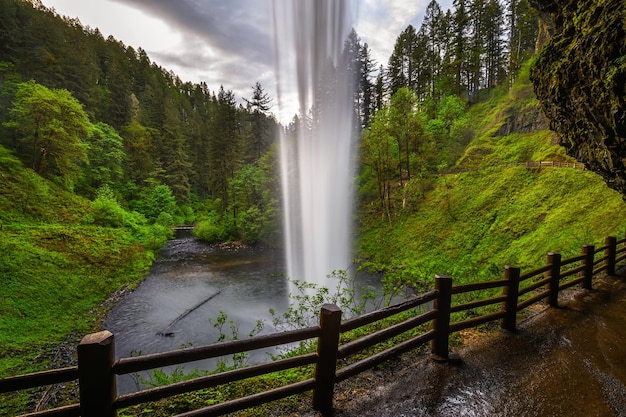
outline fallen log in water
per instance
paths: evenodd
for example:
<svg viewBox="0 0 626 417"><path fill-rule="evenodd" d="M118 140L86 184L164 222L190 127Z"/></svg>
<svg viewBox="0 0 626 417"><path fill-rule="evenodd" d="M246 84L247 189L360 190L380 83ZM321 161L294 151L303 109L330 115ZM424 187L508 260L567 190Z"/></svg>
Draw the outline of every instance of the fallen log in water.
<svg viewBox="0 0 626 417"><path fill-rule="evenodd" d="M163 336L170 337L174 335L174 333L171 329L175 324L206 303L214 298L222 292L220 290L206 299L187 310L170 323L164 330L157 332L157 335Z"/></svg>

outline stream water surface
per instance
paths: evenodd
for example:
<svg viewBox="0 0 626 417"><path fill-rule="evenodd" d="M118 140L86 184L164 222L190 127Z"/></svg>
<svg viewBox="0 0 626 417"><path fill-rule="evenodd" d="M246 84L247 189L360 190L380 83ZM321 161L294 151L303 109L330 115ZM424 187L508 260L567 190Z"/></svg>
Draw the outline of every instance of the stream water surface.
<svg viewBox="0 0 626 417"><path fill-rule="evenodd" d="M167 351L189 346L199 346L217 342L221 332L208 320L214 321L223 311L237 329L238 338L245 338L259 320L263 320L265 324L261 334L273 332L271 308L279 315L286 311L291 301L289 297L290 284L284 276L285 265L282 251L264 250L248 248L225 249L206 244L190 236L179 236L165 244L145 280L131 293L114 306L103 323L103 327L115 335L116 358ZM137 390L137 375L118 376L118 393L124 393ZM356 278L358 288L381 286L376 276L361 274ZM194 369L215 369L216 359L193 363L179 369L186 371ZM252 363L268 360L270 355L278 351L253 351L247 360ZM220 330L228 336L233 334L227 322ZM165 368L170 373L175 367Z"/></svg>

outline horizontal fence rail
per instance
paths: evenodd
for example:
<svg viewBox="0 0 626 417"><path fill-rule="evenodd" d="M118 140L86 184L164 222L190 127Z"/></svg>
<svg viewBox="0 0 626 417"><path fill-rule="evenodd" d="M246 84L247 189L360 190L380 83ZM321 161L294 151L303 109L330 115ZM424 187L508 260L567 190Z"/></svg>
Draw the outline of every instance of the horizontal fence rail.
<svg viewBox="0 0 626 417"><path fill-rule="evenodd" d="M103 331L85 336L78 347L78 366L8 377L0 379L0 394L78 380L80 403L22 415L26 417L60 416L65 417L115 417L120 409L156 401L180 394L216 387L245 379L296 368L313 367L310 378L266 391L227 401L178 415L175 417L218 416L312 390L312 407L325 415L331 415L334 385L382 363L395 356L429 343L433 359L449 360L449 336L454 333L498 320L503 329L516 331L517 313L539 302L551 307L557 307L559 292L576 285L591 290L593 277L602 272L613 276L617 263L626 259L626 238L607 237L602 247L583 245L581 255L565 259L556 253L547 253L547 265L522 274L519 268L504 266L504 279L453 286L451 277L442 275L435 276L435 289L400 303L341 322L342 311L335 305L327 304L321 307L319 325L295 330L204 346L115 360L113 334ZM315 339L316 352L230 370L171 384L117 396L115 376L272 347L302 342ZM392 346L381 350L378 345L385 342ZM342 343L342 334L353 339ZM369 355L367 350L376 347L378 351ZM355 330L366 335L354 338ZM349 359L357 354L364 359Z"/></svg>

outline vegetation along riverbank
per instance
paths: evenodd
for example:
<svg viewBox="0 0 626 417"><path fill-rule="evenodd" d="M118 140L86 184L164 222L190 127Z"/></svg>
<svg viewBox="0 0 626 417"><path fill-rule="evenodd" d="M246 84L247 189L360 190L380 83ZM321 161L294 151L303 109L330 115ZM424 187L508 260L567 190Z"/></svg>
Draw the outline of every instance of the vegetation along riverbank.
<svg viewBox="0 0 626 417"><path fill-rule="evenodd" d="M306 119L296 117L289 126L280 126L270 110L272 99L257 82L243 107L227 88L186 82L150 60L147 53L56 14L37 1L0 0L0 335L0 377L47 369L74 360L75 351L58 346L75 346L84 335L99 329L99 322L116 297L138 285L175 224L196 224L195 236L210 242L239 242L251 245L280 246L280 189L275 139L278 128L293 132ZM598 174L566 165L575 162L549 128L529 80L539 27L525 0L511 2L517 22L510 22L511 48L488 48L487 32L472 40L462 22L506 24L505 10L493 1L487 13L464 18L462 9L451 12L460 19L445 19L433 0L422 31L409 26L399 37L387 68L377 74L367 48L353 31L347 43L360 54L351 58L361 80L355 115L360 134L355 221L355 254L364 267L381 272L390 292L408 286L420 292L432 287L434 274L448 274L461 283L500 278L505 263L527 269L544 265L547 251L559 252L565 257L578 255L582 244L601 246L605 235L624 236L626 207L619 192L609 189ZM445 23L465 44L485 47L455 60L460 68L428 54L436 47L455 55L451 38L432 46L430 32ZM0 400L0 415L32 410L44 401L41 392L4 395ZM193 395L179 403L163 402L149 410L137 407L124 415L167 415L171 407L201 406L207 398ZM409 59L413 68L421 68L420 77L403 73ZM561 163L553 167L524 166L542 161ZM296 412L298 399L280 409ZM267 415L267 408L246 415ZM419 60L410 50L422 48ZM64 393L54 400L62 405Z"/></svg>

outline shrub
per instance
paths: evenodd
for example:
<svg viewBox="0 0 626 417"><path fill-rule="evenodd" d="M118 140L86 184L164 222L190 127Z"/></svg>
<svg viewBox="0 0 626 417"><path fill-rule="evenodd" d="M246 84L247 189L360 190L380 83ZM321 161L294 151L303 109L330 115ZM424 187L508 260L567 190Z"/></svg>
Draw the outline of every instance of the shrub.
<svg viewBox="0 0 626 417"><path fill-rule="evenodd" d="M93 223L97 225L108 227L120 227L124 225L124 220L126 212L122 209L112 191L109 187L105 185L98 189L96 199L90 204L93 211Z"/></svg>
<svg viewBox="0 0 626 417"><path fill-rule="evenodd" d="M218 225L216 221L212 219L207 219L199 222L194 228L193 233L197 238L210 243L215 243L222 242L227 240L228 235L225 229L220 225Z"/></svg>

